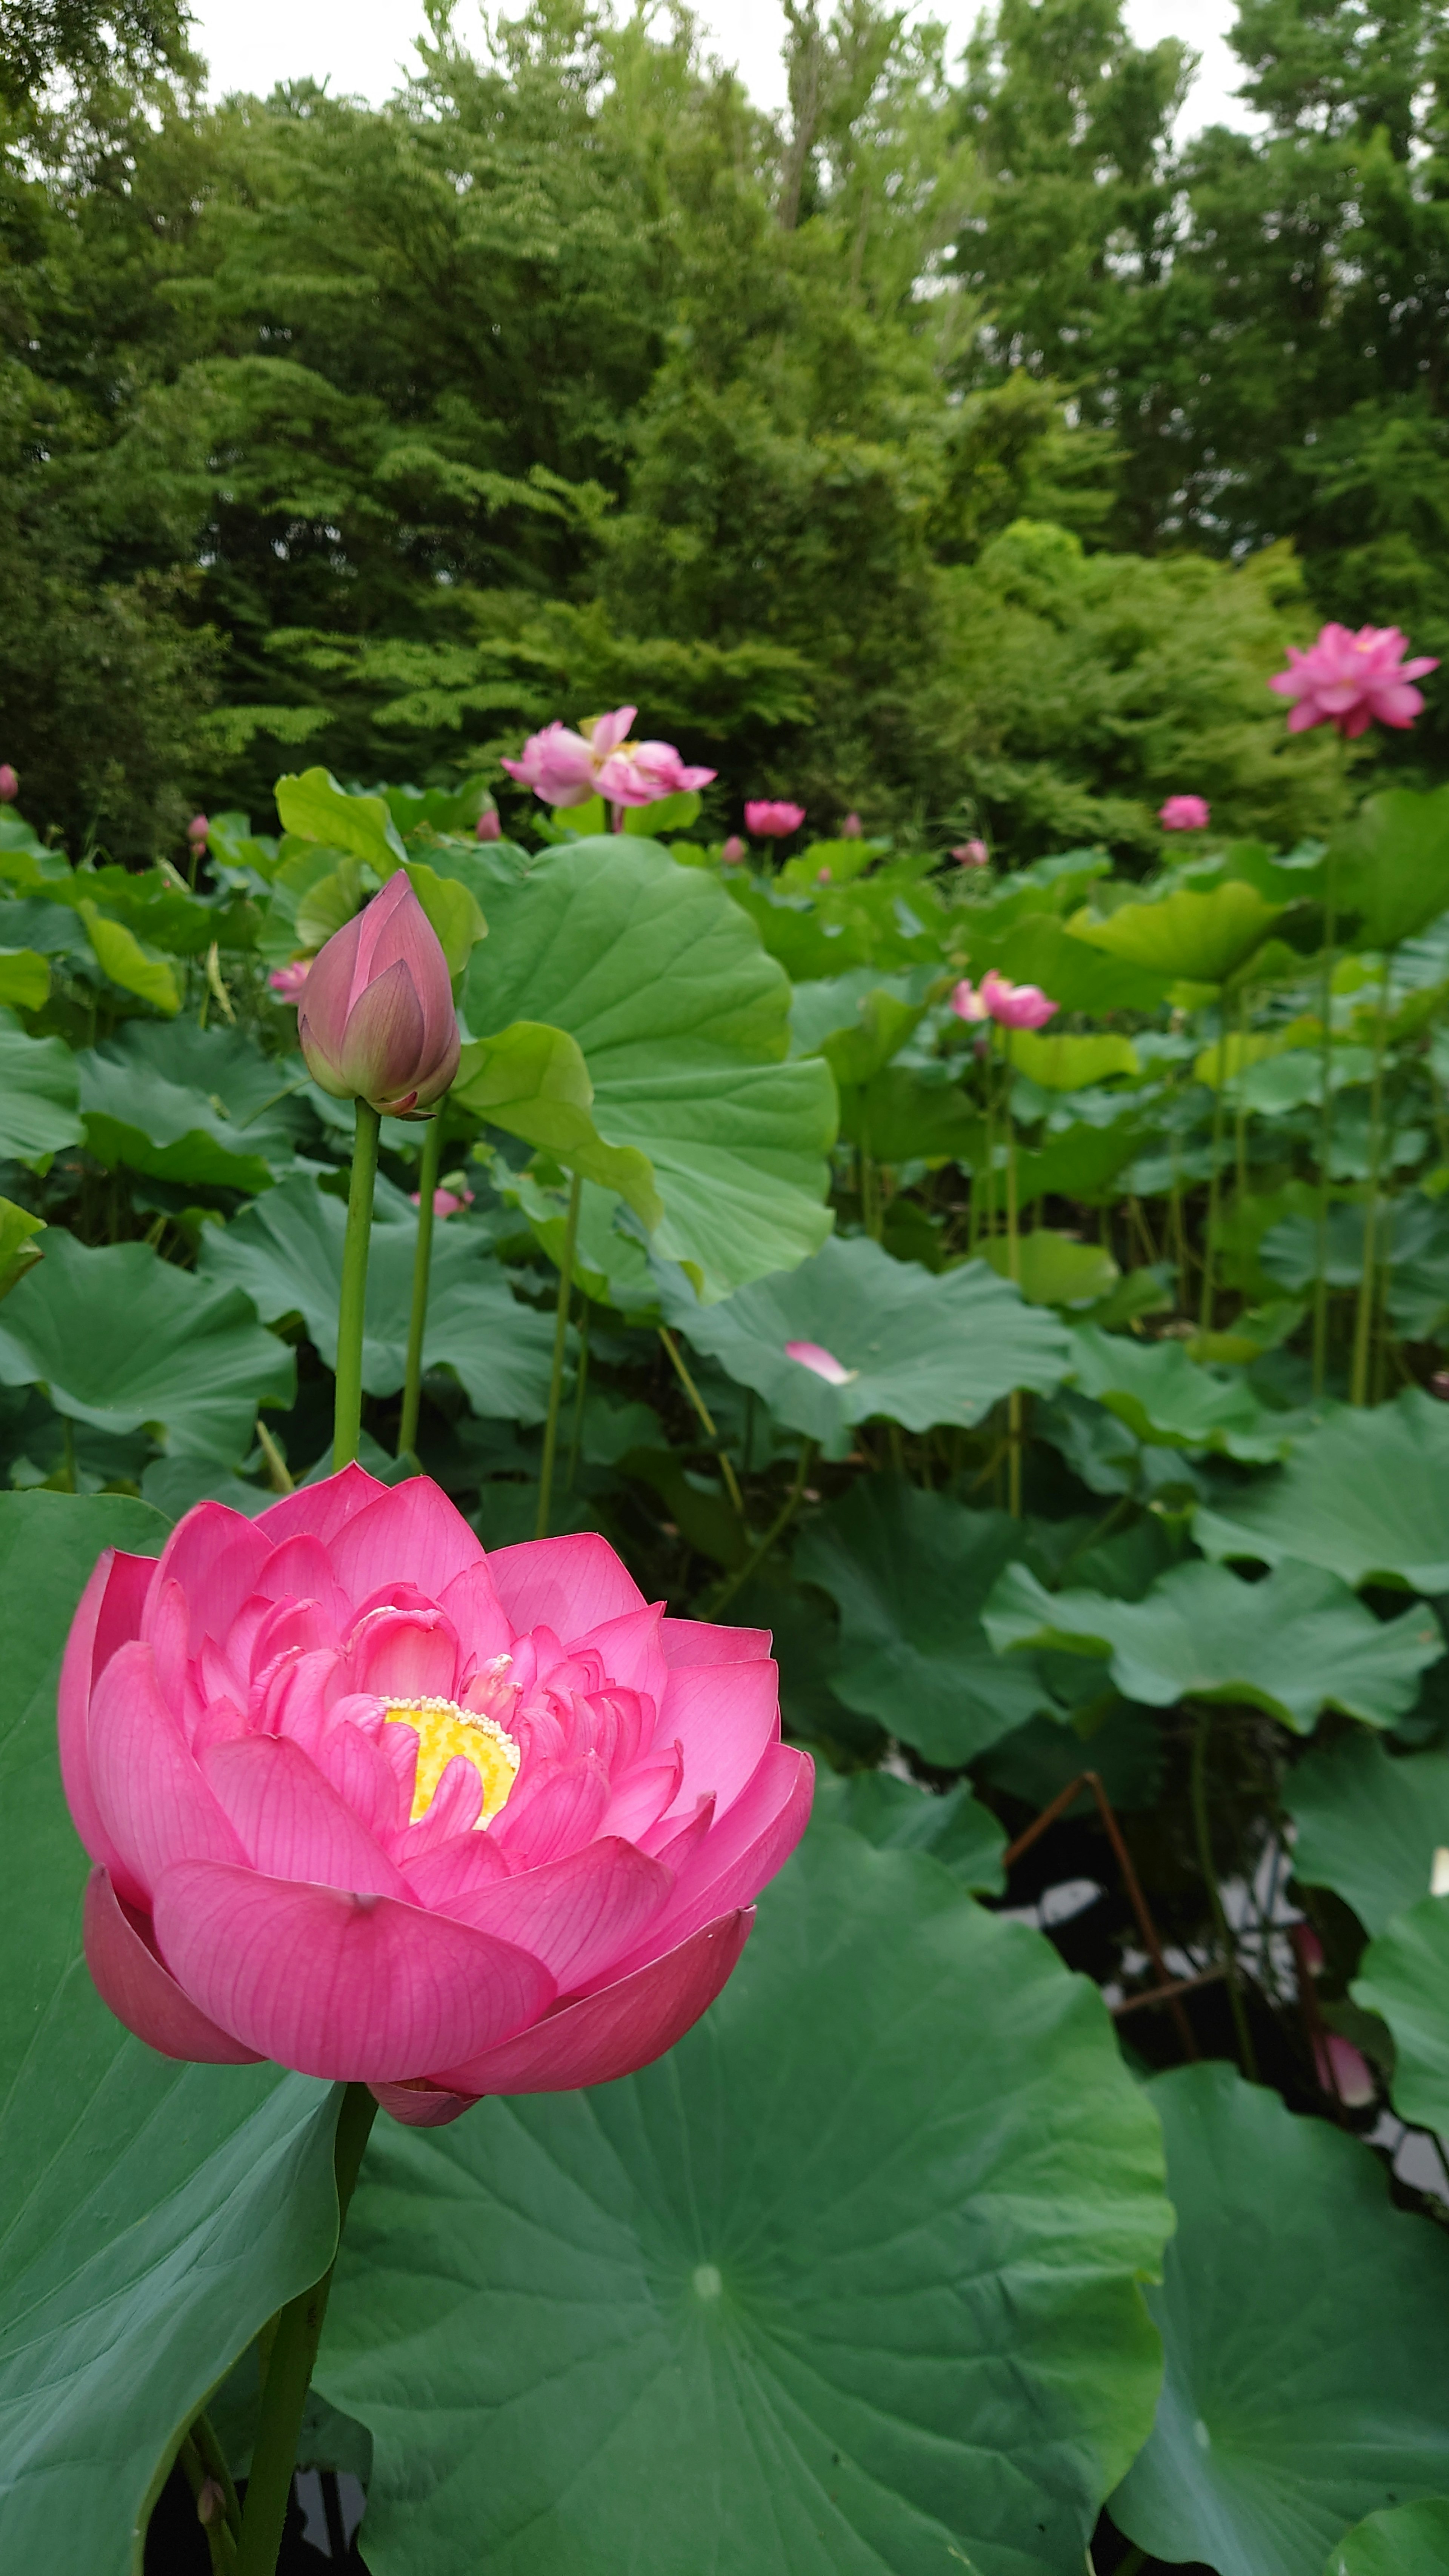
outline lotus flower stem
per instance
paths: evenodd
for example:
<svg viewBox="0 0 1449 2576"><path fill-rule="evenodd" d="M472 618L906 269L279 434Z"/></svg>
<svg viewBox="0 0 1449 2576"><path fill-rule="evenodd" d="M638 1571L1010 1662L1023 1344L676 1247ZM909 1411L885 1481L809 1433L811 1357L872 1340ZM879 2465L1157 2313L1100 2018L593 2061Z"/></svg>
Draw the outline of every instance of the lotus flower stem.
<svg viewBox="0 0 1449 2576"><path fill-rule="evenodd" d="M1318 1152L1318 1204L1313 1326L1313 1392L1321 1395L1326 1379L1328 1336L1328 1228L1333 1119L1332 1094L1332 1006L1336 927L1336 855L1331 847L1325 865L1325 942L1322 981L1321 1089Z"/></svg>
<svg viewBox="0 0 1449 2576"><path fill-rule="evenodd" d="M1217 1076L1211 1134L1208 1202L1204 1228L1203 1261L1199 1318L1199 1331L1206 1332L1212 1328L1213 1306L1214 1235L1219 1205L1219 1171L1223 1138L1228 1055L1226 1005L1220 1001L1218 1020Z"/></svg>
<svg viewBox="0 0 1449 2576"><path fill-rule="evenodd" d="M1018 1215L1018 1182L1015 1132L1011 1101L1013 1073L1011 1029L1003 1026L1000 1034L1004 1061L1003 1114L1006 1150L1006 1195L1008 1274L1013 1284L1020 1287L1020 1257ZM1021 1518L1023 1415L1021 1390L1013 1386L1008 1397L1008 1511L1012 1518Z"/></svg>
<svg viewBox="0 0 1449 2576"><path fill-rule="evenodd" d="M1382 1158L1383 1132L1382 1106L1391 959L1387 953L1383 960L1376 1025L1370 1101L1369 1159L1361 1273L1356 1311L1349 1400L1357 1407L1368 1403L1369 1358L1377 1278L1377 1235L1378 1195Z"/></svg>
<svg viewBox="0 0 1449 2576"><path fill-rule="evenodd" d="M573 1493L580 1455L588 1372L590 1304L586 1294L583 1299L579 1328L579 1358L576 1376L575 1404L565 1485L566 1492Z"/></svg>
<svg viewBox="0 0 1449 2576"><path fill-rule="evenodd" d="M549 1534L549 1520L576 1245L581 1200L582 1178L575 1172L569 1198L559 1282L548 1410L545 1425L535 1535L540 1540Z"/></svg>
<svg viewBox="0 0 1449 2576"><path fill-rule="evenodd" d="M336 2258L336 2253L319 2280L281 2309L276 2319L262 2394L258 2428L242 2521L236 2576L274 2576L284 2528L303 2413L327 2305ZM378 2104L366 2084L349 2083L339 2113L334 2151L339 2241Z"/></svg>
<svg viewBox="0 0 1449 2576"><path fill-rule="evenodd" d="M415 1451L419 1417L422 1370L435 1213L435 1200L442 1147L443 1107L441 1102L424 1132L420 1162L418 1222L405 1376L397 1448L399 1458Z"/></svg>
<svg viewBox="0 0 1449 2576"><path fill-rule="evenodd" d="M1206 1767L1212 1715L1206 1705L1197 1708L1191 1767L1191 1802L1200 1864L1220 1952L1243 2072L1251 2084L1259 2080L1255 2053L1242 1994L1237 1956L1222 1900L1215 1867L1207 1800Z"/></svg>
<svg viewBox="0 0 1449 2576"><path fill-rule="evenodd" d="M1247 1197L1247 1107L1244 1082L1247 1067L1250 1018L1248 989L1244 986L1238 998L1239 1063L1236 1090L1235 1121L1235 1184L1237 1200L1240 1209Z"/></svg>
<svg viewBox="0 0 1449 2576"><path fill-rule="evenodd" d="M796 1473L784 1503L762 1538L732 1575L728 1577L710 1608L710 1620L718 1620L722 1611L755 1572L790 1522L803 1496L816 1444L808 1435L802 1442Z"/></svg>
<svg viewBox="0 0 1449 2576"><path fill-rule="evenodd" d="M356 1128L339 1304L333 1464L336 1472L356 1459L360 1440L362 1387L361 1379L367 1269L381 1119L379 1112L359 1096L355 1103Z"/></svg>
<svg viewBox="0 0 1449 2576"><path fill-rule="evenodd" d="M733 1464L719 1444L720 1437L717 1426L679 1350L673 1335L666 1328L660 1327L660 1338L689 1400L710 1440L716 1444L720 1467L734 1509L743 1529L748 1534L744 1500Z"/></svg>

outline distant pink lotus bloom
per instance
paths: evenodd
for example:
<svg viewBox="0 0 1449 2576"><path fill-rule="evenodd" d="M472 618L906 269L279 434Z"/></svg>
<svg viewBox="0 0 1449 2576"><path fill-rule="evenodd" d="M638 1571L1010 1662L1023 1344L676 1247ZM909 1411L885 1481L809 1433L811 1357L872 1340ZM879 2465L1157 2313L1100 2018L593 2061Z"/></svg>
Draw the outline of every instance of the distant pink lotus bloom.
<svg viewBox="0 0 1449 2576"><path fill-rule="evenodd" d="M1206 829L1210 821L1210 806L1206 800L1194 794L1180 794L1169 797L1158 811L1158 819L1164 829L1171 831L1184 831Z"/></svg>
<svg viewBox="0 0 1449 2576"><path fill-rule="evenodd" d="M971 1024L991 1019L999 1025L1014 1029L1038 1029L1055 1014L1059 1006L1034 985L1014 983L992 967L983 975L979 987L973 987L969 978L961 981L950 995L950 1006L957 1017Z"/></svg>
<svg viewBox="0 0 1449 2576"><path fill-rule="evenodd" d="M963 866L980 867L988 865L990 861L990 852L985 842L975 837L951 849L950 856Z"/></svg>
<svg viewBox="0 0 1449 2576"><path fill-rule="evenodd" d="M210 829L209 818L203 813L196 813L187 825L187 839L198 852L206 844Z"/></svg>
<svg viewBox="0 0 1449 2576"><path fill-rule="evenodd" d="M496 807L491 806L480 815L475 826L475 836L479 842L488 843L498 841L502 836L501 821Z"/></svg>
<svg viewBox="0 0 1449 2576"><path fill-rule="evenodd" d="M969 978L963 978L954 988L949 998L951 1009L958 1018L969 1023L983 1022L991 1016L983 994L973 984Z"/></svg>
<svg viewBox="0 0 1449 2576"><path fill-rule="evenodd" d="M440 1488L422 1476L388 1490L355 1465L248 1518L208 1500L181 1519L157 1562L107 1549L80 1600L62 1664L59 1761L72 1817L94 1864L84 1906L86 1957L100 1995L118 2019L165 2057L225 2065L269 2060L324 2080L364 2082L406 2124L445 2124L480 2097L606 2084L657 2059L699 2018L729 1978L751 1928L753 1899L801 1838L812 1798L810 1757L781 1743L777 1673L764 1632L670 1617L645 1601L612 1548L593 1532L506 1547L489 1556Z"/></svg>
<svg viewBox="0 0 1449 2576"><path fill-rule="evenodd" d="M755 838L774 838L787 836L797 830L806 818L806 809L787 800L754 799L746 802L744 811L747 831Z"/></svg>
<svg viewBox="0 0 1449 2576"><path fill-rule="evenodd" d="M721 859L724 864L736 865L744 861L748 855L748 847L743 838L737 835L729 835L721 847Z"/></svg>
<svg viewBox="0 0 1449 2576"><path fill-rule="evenodd" d="M1338 623L1325 623L1314 645L1304 652L1288 647L1290 668L1271 677L1268 687L1292 702L1287 731L1297 733L1325 722L1332 723L1344 739L1355 739L1375 720L1398 730L1410 727L1424 706L1421 693L1409 683L1439 666L1436 657L1421 656L1406 662L1407 639L1399 629L1364 627L1355 633Z"/></svg>
<svg viewBox="0 0 1449 2576"><path fill-rule="evenodd" d="M859 1371L846 1368L829 1350L814 1341L788 1341L784 1346L786 1356L809 1370L831 1386L841 1387L854 1382L859 1377Z"/></svg>
<svg viewBox="0 0 1449 2576"><path fill-rule="evenodd" d="M363 1100L395 1117L426 1112L448 1089L459 1065L460 1038L446 957L405 871L401 867L367 906L326 942L309 969L299 1012L298 1039L312 1079L332 1097Z"/></svg>
<svg viewBox="0 0 1449 2576"><path fill-rule="evenodd" d="M459 1194L442 1187L437 1187L433 1195L434 1216L439 1219L444 1219L474 1204L475 1194L465 1189ZM411 1193L411 1204L417 1207L421 1205L421 1192Z"/></svg>
<svg viewBox="0 0 1449 2576"><path fill-rule="evenodd" d="M627 738L638 709L629 705L593 719L577 733L558 721L528 739L521 760L504 760L502 766L543 801L561 809L580 804L599 794L616 806L641 808L679 791L703 787L715 777L714 770L686 766L673 746L656 742L633 742Z"/></svg>
<svg viewBox="0 0 1449 2576"><path fill-rule="evenodd" d="M852 810L844 818L840 826L840 836L846 838L859 838L863 836L863 828L859 814Z"/></svg>
<svg viewBox="0 0 1449 2576"><path fill-rule="evenodd" d="M832 871L828 864L824 864L817 871L816 881L820 884L827 884L833 881L832 876Z"/></svg>
<svg viewBox="0 0 1449 2576"><path fill-rule="evenodd" d="M1315 2063L1319 2082L1324 2092L1335 2096L1347 2108L1363 2108L1375 2100L1377 2091L1375 2079L1366 2059L1354 2045L1336 2032L1323 2034L1315 2040Z"/></svg>
<svg viewBox="0 0 1449 2576"><path fill-rule="evenodd" d="M19 781L17 773L9 762L0 763L0 804L14 801L18 795Z"/></svg>
<svg viewBox="0 0 1449 2576"><path fill-rule="evenodd" d="M284 1004L298 1004L310 970L310 961L299 960L270 972L267 977L268 986Z"/></svg>

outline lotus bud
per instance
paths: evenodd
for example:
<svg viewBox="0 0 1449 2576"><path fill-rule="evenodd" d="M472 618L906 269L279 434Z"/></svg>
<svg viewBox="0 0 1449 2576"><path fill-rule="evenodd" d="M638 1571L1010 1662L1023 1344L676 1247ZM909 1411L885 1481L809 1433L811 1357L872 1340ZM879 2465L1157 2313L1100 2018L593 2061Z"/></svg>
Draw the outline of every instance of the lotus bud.
<svg viewBox="0 0 1449 2576"><path fill-rule="evenodd" d="M500 818L496 807L491 806L480 815L475 827L475 834L479 842L497 842L502 836Z"/></svg>
<svg viewBox="0 0 1449 2576"><path fill-rule="evenodd" d="M0 763L0 803L14 802L18 794L19 782L17 773L10 763Z"/></svg>
<svg viewBox="0 0 1449 2576"><path fill-rule="evenodd" d="M862 837L863 828L859 814L853 810L845 816L840 826L840 836L851 839Z"/></svg>
<svg viewBox="0 0 1449 2576"><path fill-rule="evenodd" d="M312 1077L331 1097L365 1099L377 1110L396 1117L423 1113L447 1091L458 1068L460 1041L446 958L404 870L399 869L367 907L327 942L311 966L299 1010L298 1039Z"/></svg>
<svg viewBox="0 0 1449 2576"><path fill-rule="evenodd" d="M986 843L978 838L972 838L952 849L950 855L960 865L971 867L981 867L989 864L990 853Z"/></svg>
<svg viewBox="0 0 1449 2576"><path fill-rule="evenodd" d="M806 809L788 800L755 799L745 802L746 830L755 838L776 838L788 836L798 829L806 817Z"/></svg>
<svg viewBox="0 0 1449 2576"><path fill-rule="evenodd" d="M210 831L209 818L203 813L198 812L192 818L187 827L187 839L198 853L205 847Z"/></svg>
<svg viewBox="0 0 1449 2576"><path fill-rule="evenodd" d="M724 864L735 865L744 861L747 856L747 844L741 836L732 834L725 841L721 850L721 859Z"/></svg>

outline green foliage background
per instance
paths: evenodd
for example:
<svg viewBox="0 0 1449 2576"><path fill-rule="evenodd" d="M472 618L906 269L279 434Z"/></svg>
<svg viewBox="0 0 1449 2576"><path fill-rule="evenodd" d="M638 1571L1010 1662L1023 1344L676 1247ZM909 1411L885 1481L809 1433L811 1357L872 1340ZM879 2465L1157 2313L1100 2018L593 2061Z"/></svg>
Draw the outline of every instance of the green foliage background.
<svg viewBox="0 0 1449 2576"><path fill-rule="evenodd" d="M1436 0L1248 0L1233 37L1263 130L1171 138L1191 59L1182 41L1134 47L1116 0L1001 0L961 59L931 23L904 28L874 0L788 12L791 112L772 121L702 55L683 13L647 28L570 0L467 23L436 0L412 81L378 112L305 83L210 108L165 10L117 12L109 51L83 5L9 17L0 59L0 500L7 532L0 702L28 813L126 860L174 849L191 805L266 811L271 778L295 759L443 783L489 764L535 722L637 699L647 724L722 770L712 823L734 823L743 793L791 791L826 829L853 805L871 828L976 829L1023 855L1093 839L1146 858L1164 794L1205 792L1225 826L1282 841L1331 821L1342 787L1323 743L1287 745L1263 678L1324 614L1402 624L1431 652L1449 641L1440 202L1446 11ZM1412 740L1361 754L1424 775L1444 752L1433 717Z"/></svg>

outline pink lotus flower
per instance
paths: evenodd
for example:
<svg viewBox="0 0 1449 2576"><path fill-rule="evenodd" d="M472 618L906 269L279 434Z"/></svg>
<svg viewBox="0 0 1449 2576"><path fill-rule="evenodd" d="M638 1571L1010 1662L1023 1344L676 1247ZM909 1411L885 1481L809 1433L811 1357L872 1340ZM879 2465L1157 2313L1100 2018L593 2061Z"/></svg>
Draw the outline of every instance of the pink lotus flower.
<svg viewBox="0 0 1449 2576"><path fill-rule="evenodd" d="M863 827L859 814L852 810L844 818L840 826L840 836L850 839L863 837Z"/></svg>
<svg viewBox="0 0 1449 2576"><path fill-rule="evenodd" d="M475 836L480 843L497 842L502 836L501 821L496 807L491 806L479 817L475 827Z"/></svg>
<svg viewBox="0 0 1449 2576"><path fill-rule="evenodd" d="M809 1370L829 1385L839 1387L855 1382L860 1371L846 1368L827 1348L813 1341L788 1341L784 1347L786 1356Z"/></svg>
<svg viewBox="0 0 1449 2576"><path fill-rule="evenodd" d="M990 861L990 853L986 844L980 839L971 839L953 848L950 853L951 857L963 866L976 867L987 866Z"/></svg>
<svg viewBox="0 0 1449 2576"><path fill-rule="evenodd" d="M745 860L748 854L746 842L739 835L729 835L723 844L721 850L721 861L727 865L735 865Z"/></svg>
<svg viewBox="0 0 1449 2576"><path fill-rule="evenodd" d="M1210 821L1210 807L1206 800L1194 794L1181 794L1169 797L1158 811L1158 819L1163 828L1170 831L1182 831L1206 829Z"/></svg>
<svg viewBox="0 0 1449 2576"><path fill-rule="evenodd" d="M310 971L310 960L297 960L267 974L268 987L286 1004L298 1004Z"/></svg>
<svg viewBox="0 0 1449 2576"><path fill-rule="evenodd" d="M1033 984L1016 984L992 968L982 975L980 997L992 1019L1005 1028L1035 1030L1044 1025L1060 1007Z"/></svg>
<svg viewBox="0 0 1449 2576"><path fill-rule="evenodd" d="M19 781L17 773L9 762L0 763L0 804L14 801L18 795Z"/></svg>
<svg viewBox="0 0 1449 2576"><path fill-rule="evenodd" d="M1270 678L1268 687L1292 702L1287 731L1296 733L1329 721L1346 740L1360 736L1374 720L1399 729L1409 728L1425 704L1419 691L1408 684L1439 666L1435 656L1403 661L1408 641L1399 629L1363 627L1356 633L1333 622L1324 625L1314 645L1305 652L1289 646L1289 669Z"/></svg>
<svg viewBox="0 0 1449 2576"><path fill-rule="evenodd" d="M206 1501L179 1522L157 1563L108 1550L75 1613L60 1683L60 1761L71 1814L95 1865L86 1894L86 1954L98 1991L118 2018L164 2056L226 2065L268 2058L317 2077L366 2082L396 2118L441 2125L479 2097L605 2083L652 2061L688 2030L726 1982L752 1925L751 1901L801 1837L812 1797L810 1758L781 1744L776 1674L765 1633L670 1618L646 1603L607 1542L592 1533L484 1552L467 1523L427 1478L385 1489L355 1465L249 1518Z"/></svg>
<svg viewBox="0 0 1449 2576"><path fill-rule="evenodd" d="M205 846L210 830L209 818L203 813L196 813L188 824L186 837L197 852Z"/></svg>
<svg viewBox="0 0 1449 2576"><path fill-rule="evenodd" d="M584 803L597 794L616 806L642 808L671 794L708 785L717 773L710 769L686 766L673 746L658 742L633 742L627 738L638 709L629 705L588 721L578 733L557 721L527 741L520 761L503 760L503 768L546 802L561 809Z"/></svg>
<svg viewBox="0 0 1449 2576"><path fill-rule="evenodd" d="M1315 2039L1314 2048L1316 2070L1321 2088L1348 2108L1364 2108L1376 2098L1377 2088L1374 2076L1364 2056L1352 2043L1337 2033L1328 2033Z"/></svg>
<svg viewBox="0 0 1449 2576"><path fill-rule="evenodd" d="M744 811L747 831L755 838L773 838L787 836L799 828L806 816L806 809L786 800L747 800Z"/></svg>
<svg viewBox="0 0 1449 2576"><path fill-rule="evenodd" d="M312 1078L334 1098L361 1098L395 1117L426 1109L449 1088L458 1067L460 1041L447 964L440 944L403 869L399 869L365 909L328 940L310 967L299 1017L298 1038Z"/></svg>
<svg viewBox="0 0 1449 2576"><path fill-rule="evenodd" d="M439 1186L433 1193L433 1206L435 1218L444 1219L474 1204L475 1194L465 1189L459 1194ZM411 1193L411 1204L416 1207L421 1205L421 1192Z"/></svg>

